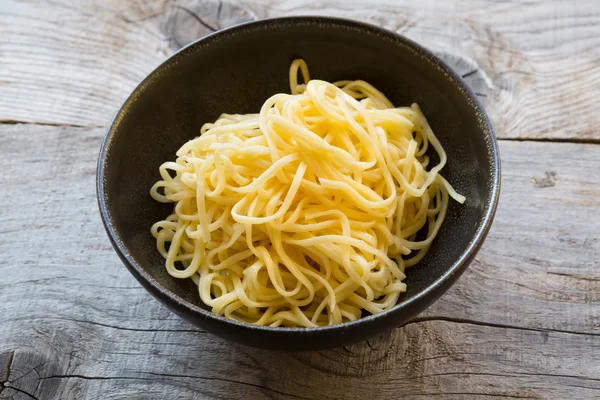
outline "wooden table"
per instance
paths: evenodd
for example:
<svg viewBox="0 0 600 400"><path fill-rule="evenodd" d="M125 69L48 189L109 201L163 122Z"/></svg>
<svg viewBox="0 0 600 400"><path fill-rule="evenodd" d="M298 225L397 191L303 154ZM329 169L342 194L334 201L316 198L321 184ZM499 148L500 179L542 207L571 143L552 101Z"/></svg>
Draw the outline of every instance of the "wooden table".
<svg viewBox="0 0 600 400"><path fill-rule="evenodd" d="M537 398L566 399L600 398L600 15L599 1L420 1L262 0L257 2L72 0L33 1L1 0L0 11L0 213L0 398L32 399L195 398L257 399L268 398L312 399ZM452 289L417 319L390 333L361 344L324 352L292 354L264 351L232 344L199 330L176 317L145 292L122 265L108 241L96 207L95 172L99 145L112 115L141 78L181 46L213 30L246 20L294 14L323 14L355 18L378 24L410 37L442 55L477 89L493 121L500 144L503 167L502 195L494 225L478 257Z"/></svg>

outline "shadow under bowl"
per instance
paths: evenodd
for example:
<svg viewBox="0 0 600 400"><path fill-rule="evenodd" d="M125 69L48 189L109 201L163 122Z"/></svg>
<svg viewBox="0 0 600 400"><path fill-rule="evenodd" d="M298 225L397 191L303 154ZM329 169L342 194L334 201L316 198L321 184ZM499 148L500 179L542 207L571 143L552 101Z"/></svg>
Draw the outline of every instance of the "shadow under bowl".
<svg viewBox="0 0 600 400"><path fill-rule="evenodd" d="M406 323L442 295L456 280L470 263L481 246L492 222L500 190L500 167L496 140L485 112L463 80L434 55L417 44L395 33L366 24L349 20L321 17L289 17L254 22L223 30L194 42L165 61L136 88L118 112L108 131L100 152L97 176L98 201L102 218L112 244L129 271L150 293L181 317L199 327L220 336L240 343L269 349L312 350L336 347L360 341ZM407 290L394 308L380 314L368 316L353 322L322 328L270 328L241 323L213 315L200 300L197 289L191 280L175 279L168 274L150 231L152 224L171 213L173 205L157 203L149 196L149 189L160 178L158 169L163 162L174 159L176 150L187 141L197 136L202 125L217 119L221 113L256 113L267 98L276 93L289 91L288 66L295 57L307 60L312 77L324 80L363 79L384 92L396 106L404 106L418 102L449 157L442 174L467 200L463 206L451 200L446 219L427 256L416 266L407 271Z"/></svg>

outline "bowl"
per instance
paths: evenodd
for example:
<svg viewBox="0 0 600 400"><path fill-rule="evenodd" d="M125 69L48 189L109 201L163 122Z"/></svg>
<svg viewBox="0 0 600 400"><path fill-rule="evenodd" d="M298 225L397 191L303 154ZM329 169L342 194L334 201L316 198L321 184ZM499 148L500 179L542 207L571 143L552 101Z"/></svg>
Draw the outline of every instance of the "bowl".
<svg viewBox="0 0 600 400"><path fill-rule="evenodd" d="M492 222L498 199L500 184L500 169L497 145L489 120L474 94L458 75L433 54L411 40L381 28L350 20L325 17L288 17L248 23L217 32L188 45L163 63L141 82L118 111L101 146L97 174L97 192L100 211L108 236L124 264L145 289L180 317L205 330L227 339L260 348L287 350L317 350L355 343L408 322L442 295L464 271L481 246ZM291 61L296 58L306 59L313 77L329 81L344 79L364 79L383 91L396 106L419 103L448 155L448 163L442 171L444 176L467 200L463 206L451 200L446 219L427 256L416 266L407 271L407 289L396 306L382 313L339 325L314 328L262 327L230 320L214 315L200 301L196 287L191 280L175 279L168 274L150 231L152 224L170 214L173 206L156 202L149 196L149 189L159 178L158 168L165 161L174 159L176 150L188 140L197 136L202 124L216 120L221 113L256 113L267 98L278 92L289 92L288 71Z"/></svg>

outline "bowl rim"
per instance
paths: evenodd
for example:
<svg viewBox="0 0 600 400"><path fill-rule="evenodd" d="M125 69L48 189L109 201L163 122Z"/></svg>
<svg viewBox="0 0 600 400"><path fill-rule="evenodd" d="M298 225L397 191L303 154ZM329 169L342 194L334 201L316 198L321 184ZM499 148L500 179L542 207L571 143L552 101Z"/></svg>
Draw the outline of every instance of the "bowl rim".
<svg viewBox="0 0 600 400"><path fill-rule="evenodd" d="M153 295L176 304L177 308L202 317L252 331L287 333L292 334L314 332L325 333L370 323L391 316L395 313L425 299L440 289L442 294L451 286L452 280L446 288L444 284L456 274L460 275L480 248L489 232L498 205L501 183L501 167L498 144L492 125L484 108L473 91L458 73L432 52L416 42L402 35L387 29L370 23L339 17L312 15L300 15L262 19L246 22L213 32L190 43L171 55L151 71L132 91L121 105L111 121L101 145L97 166L96 181L96 192L99 209L104 227L114 248L122 261L135 278ZM163 287L133 258L120 238L108 208L105 186L106 159L120 119L146 85L170 65L179 56L201 43L205 44L236 31L251 28L258 29L275 25L280 23L299 24L321 23L366 30L371 34L382 36L407 47L443 71L451 83L459 87L473 104L473 110L480 115L484 134L489 137L493 169L490 201L485 205L486 209L480 225L467 247L460 256L439 278L409 299L399 302L389 309L382 312L339 324L314 327L275 327L255 325L218 316L207 310L186 300Z"/></svg>

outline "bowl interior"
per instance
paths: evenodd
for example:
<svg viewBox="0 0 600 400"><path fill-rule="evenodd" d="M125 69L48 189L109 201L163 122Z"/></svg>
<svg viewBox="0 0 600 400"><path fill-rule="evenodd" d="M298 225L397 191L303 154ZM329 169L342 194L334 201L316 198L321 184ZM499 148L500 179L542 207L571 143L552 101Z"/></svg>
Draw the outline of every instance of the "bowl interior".
<svg viewBox="0 0 600 400"><path fill-rule="evenodd" d="M418 102L448 155L448 163L441 173L467 200L463 206L451 201L447 217L429 253L419 265L407 271L407 290L400 302L410 299L442 277L466 250L481 226L493 200L496 163L492 133L472 97L458 81L426 53L389 34L362 25L318 18L312 19L269 21L239 27L213 35L184 49L157 69L136 90L118 114L109 133L100 167L103 171L103 194L111 225L131 258L152 277L153 282L189 303L204 307L191 280L175 279L168 275L150 232L152 224L172 212L172 205L159 204L150 197L149 189L159 178L158 167L165 161L174 159L176 150L188 140L198 135L201 126L216 119L222 113L256 113L267 98L278 92L289 92L288 69L292 59L300 57L307 61L312 77L330 81L345 79L364 79L384 92L396 106L404 106Z"/></svg>

